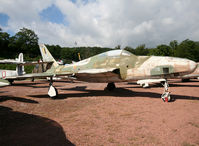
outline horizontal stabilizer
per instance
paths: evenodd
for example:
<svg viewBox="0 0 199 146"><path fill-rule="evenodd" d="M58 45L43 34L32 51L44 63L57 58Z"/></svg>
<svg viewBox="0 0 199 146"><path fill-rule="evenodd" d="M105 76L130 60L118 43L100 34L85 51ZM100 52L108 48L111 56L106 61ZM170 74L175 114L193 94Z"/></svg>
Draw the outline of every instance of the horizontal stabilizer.
<svg viewBox="0 0 199 146"><path fill-rule="evenodd" d="M1 88L2 86L6 86L10 84L7 80L0 79L0 84Z"/></svg>
<svg viewBox="0 0 199 146"><path fill-rule="evenodd" d="M19 62L15 60L11 60L5 59L7 60L0 60L0 64L15 64L21 66L31 65L42 64L49 64L47 63L51 64L54 62L52 61L39 62L35 61L31 62L30 61L24 62Z"/></svg>

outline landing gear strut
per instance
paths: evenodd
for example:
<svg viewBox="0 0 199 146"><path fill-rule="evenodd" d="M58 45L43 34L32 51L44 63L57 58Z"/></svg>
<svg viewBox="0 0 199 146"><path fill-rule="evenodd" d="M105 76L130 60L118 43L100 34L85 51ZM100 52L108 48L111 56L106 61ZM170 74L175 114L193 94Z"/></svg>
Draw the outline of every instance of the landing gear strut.
<svg viewBox="0 0 199 146"><path fill-rule="evenodd" d="M110 82L112 83L108 83L106 88L104 89L110 91L111 91L115 89L116 87L114 83L115 82Z"/></svg>
<svg viewBox="0 0 199 146"><path fill-rule="evenodd" d="M167 79L163 85L164 87L164 91L162 95L161 96L161 97L164 102L168 102L172 100L171 99L169 89L169 85L167 81Z"/></svg>
<svg viewBox="0 0 199 146"><path fill-rule="evenodd" d="M52 77L50 77L50 81L49 86L50 86L48 91L48 95L52 98L54 98L58 95L58 91L57 90L53 85L53 81Z"/></svg>
<svg viewBox="0 0 199 146"><path fill-rule="evenodd" d="M10 79L8 80L11 86L12 85L13 85L14 80Z"/></svg>

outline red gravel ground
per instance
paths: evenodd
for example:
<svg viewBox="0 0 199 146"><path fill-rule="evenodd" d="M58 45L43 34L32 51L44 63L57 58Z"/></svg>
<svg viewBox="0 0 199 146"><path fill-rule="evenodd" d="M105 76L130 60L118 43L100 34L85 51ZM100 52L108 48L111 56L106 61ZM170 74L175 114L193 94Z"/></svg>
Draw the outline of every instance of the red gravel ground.
<svg viewBox="0 0 199 146"><path fill-rule="evenodd" d="M176 100L165 104L160 98L164 88L156 86L151 88L144 89L133 83L117 83L116 86L119 87L112 92L104 91L106 84L78 82L73 83L65 82L55 82L54 84L57 88L60 94L58 98L54 100L47 97L48 86L48 82L42 81L37 81L34 83L27 81L17 81L14 86L0 87L0 145L51 145L88 145L92 146L101 145L114 145L118 146L139 145L180 145L184 146L199 145L199 81L195 80L191 82L182 83L178 80L172 80L170 86L171 94Z"/></svg>

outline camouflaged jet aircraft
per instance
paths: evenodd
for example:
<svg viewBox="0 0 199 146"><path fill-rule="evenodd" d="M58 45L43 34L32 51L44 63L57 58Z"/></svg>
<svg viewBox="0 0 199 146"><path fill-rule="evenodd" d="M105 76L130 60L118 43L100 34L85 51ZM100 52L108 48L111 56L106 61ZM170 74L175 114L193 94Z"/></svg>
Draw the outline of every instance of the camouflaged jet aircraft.
<svg viewBox="0 0 199 146"><path fill-rule="evenodd" d="M66 66L59 65L52 56L44 44L40 45L40 50L42 55L43 61L53 61L52 67L43 73L32 74L28 74L20 76L17 78L46 77L51 77L49 92L48 90L48 95L51 97L56 97L58 93L56 89L53 85L52 77L57 76L61 76L72 75L79 80L89 82L108 83L106 89L108 90L112 90L116 88L114 83L117 82L131 81L143 79L166 78L164 79L173 78L177 76L182 76L190 73L194 71L197 66L195 62L190 60L172 57L145 56L137 56L125 50L114 50L102 53L97 55L80 61ZM167 101L171 100L170 93L168 89L168 82L165 82L164 87L164 92L161 97L163 101Z"/></svg>
<svg viewBox="0 0 199 146"><path fill-rule="evenodd" d="M137 83L138 84L144 88L146 88L153 85L150 84L158 84L163 83L167 80L163 79L144 79L142 80L138 80ZM189 74L187 74L183 76L175 77L180 79L183 81L181 82L186 82L190 80L191 79L199 79L199 63L197 63L197 68L194 70L195 71Z"/></svg>

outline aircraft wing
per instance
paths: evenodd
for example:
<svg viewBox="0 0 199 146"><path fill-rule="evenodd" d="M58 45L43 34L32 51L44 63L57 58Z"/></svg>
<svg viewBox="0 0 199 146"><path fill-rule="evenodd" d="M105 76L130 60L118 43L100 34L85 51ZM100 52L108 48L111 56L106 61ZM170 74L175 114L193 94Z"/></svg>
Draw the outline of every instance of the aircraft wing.
<svg viewBox="0 0 199 146"><path fill-rule="evenodd" d="M53 63L53 61L39 62L35 61L23 62L18 62L20 61L5 59L7 60L0 60L0 64L15 64L21 66L30 65L43 64Z"/></svg>
<svg viewBox="0 0 199 146"><path fill-rule="evenodd" d="M81 70L75 73L76 72L62 72L64 73L61 72L55 73L55 76L63 76L70 75L85 74L97 74L104 73L113 72L118 69L114 68L109 68L107 69L93 69Z"/></svg>
<svg viewBox="0 0 199 146"><path fill-rule="evenodd" d="M40 62L35 61L31 62L28 62L18 63L19 66L31 65L42 64L52 64L54 62L50 61L46 62L48 61L45 62Z"/></svg>
<svg viewBox="0 0 199 146"><path fill-rule="evenodd" d="M53 72L44 72L42 73L36 73L26 74L15 76L9 76L4 78L5 80L9 80L9 79L13 80L17 80L17 79L21 80L21 79L36 78L42 78L51 77L62 76L66 76L74 74L70 72L60 73L62 74L56 74Z"/></svg>
<svg viewBox="0 0 199 146"><path fill-rule="evenodd" d="M3 59L5 60L0 60L0 64L18 64L20 62L18 60L10 59Z"/></svg>
<svg viewBox="0 0 199 146"><path fill-rule="evenodd" d="M0 87L9 85L9 82L6 80L0 79Z"/></svg>
<svg viewBox="0 0 199 146"><path fill-rule="evenodd" d="M53 77L55 75L52 73L48 73L44 72L46 73L37 73L27 74L16 76L10 76L3 78L7 80L12 79L14 80L19 79L35 78L49 77Z"/></svg>
<svg viewBox="0 0 199 146"><path fill-rule="evenodd" d="M119 69L115 68L110 68L108 69L91 69L79 71L78 73L75 73L75 77L78 77L76 78L83 81L96 82L109 82L115 80L113 81L117 82L121 81L121 78L119 73Z"/></svg>
<svg viewBox="0 0 199 146"><path fill-rule="evenodd" d="M82 70L81 72L81 70L77 73L80 74L86 73L89 74L93 74L104 73L111 72L117 69L115 68L108 68L106 69L92 69Z"/></svg>
<svg viewBox="0 0 199 146"><path fill-rule="evenodd" d="M199 74L187 74L189 75L185 75L181 78L186 79L190 79L199 77Z"/></svg>
<svg viewBox="0 0 199 146"><path fill-rule="evenodd" d="M84 81L99 82L108 82L113 79L116 81L121 81L121 79L119 73L119 69L114 68L110 68L108 69L93 69L83 70L76 73L71 72L57 73L50 72L38 73L26 74L18 76L12 76L4 78L5 79L7 80L12 79L12 80L32 78L42 78L49 77L64 76L73 75L79 79L80 80Z"/></svg>

